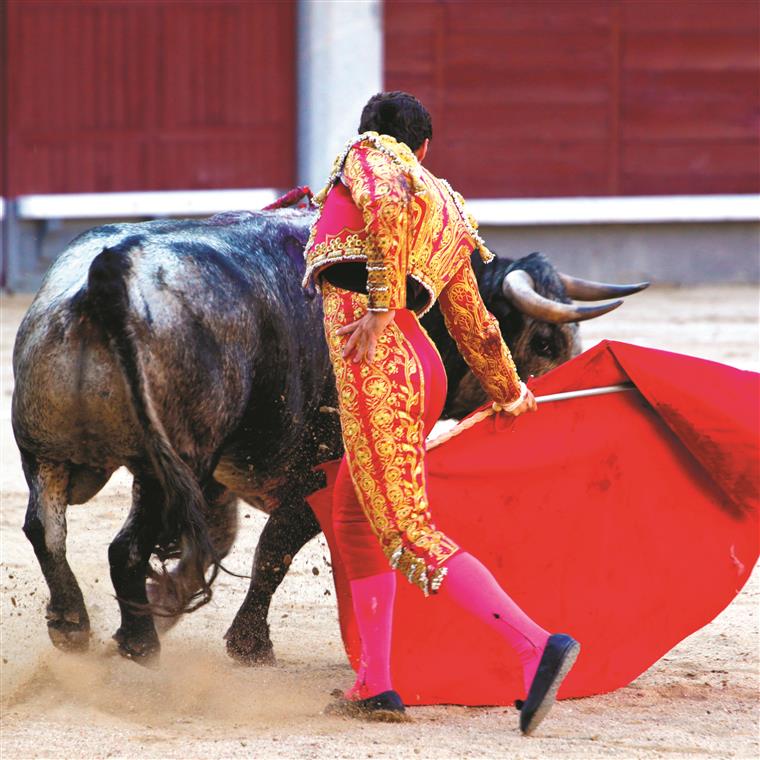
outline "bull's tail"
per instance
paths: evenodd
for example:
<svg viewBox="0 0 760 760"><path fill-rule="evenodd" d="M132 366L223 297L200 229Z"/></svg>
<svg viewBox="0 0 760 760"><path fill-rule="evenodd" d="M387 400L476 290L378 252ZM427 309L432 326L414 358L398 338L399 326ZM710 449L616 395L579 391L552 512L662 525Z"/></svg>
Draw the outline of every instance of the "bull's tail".
<svg viewBox="0 0 760 760"><path fill-rule="evenodd" d="M211 543L204 513L205 500L195 474L173 448L153 403L149 386L130 321L130 302L127 285L131 266L130 251L140 248L141 238L134 236L111 248L106 248L93 260L89 269L86 300L90 311L105 331L123 372L128 394L137 420L144 435L144 441L154 472L164 491L163 530L155 548L159 556L165 556L178 549L183 560L200 582L200 587L189 588L170 573L163 572L158 581L170 587L162 597L177 600L172 608L150 609L153 614L175 615L196 609L211 600L211 584L219 569L219 559ZM205 575L210 566L210 579Z"/></svg>

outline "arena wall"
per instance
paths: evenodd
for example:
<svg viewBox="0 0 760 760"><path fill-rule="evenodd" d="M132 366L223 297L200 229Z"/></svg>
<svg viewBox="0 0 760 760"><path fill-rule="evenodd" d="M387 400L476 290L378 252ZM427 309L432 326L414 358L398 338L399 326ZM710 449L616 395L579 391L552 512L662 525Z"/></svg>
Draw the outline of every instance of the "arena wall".
<svg viewBox="0 0 760 760"><path fill-rule="evenodd" d="M299 183L321 184L336 146L349 137L354 127L343 115L380 87L413 91L430 107L436 128L428 165L471 199L589 198L589 218L573 224L486 223L486 236L504 253L541 249L585 275L650 277L674 283L758 281L760 206L760 99L757 37L760 23L755 0L560 0L485 2L369 0L363 4L326 1L317 15L313 0L248 2L244 0L131 2L127 0L11 0L0 4L0 64L0 177L2 181L0 286L16 290L35 290L45 269L70 238L86 227L112 219L133 220L167 215L161 210L126 205L109 217L50 203L51 194L191 191L171 216L210 214L192 193L235 188L278 192ZM750 219L694 218L655 223L645 216L630 222L613 219L591 224L593 199L675 195L696 197L721 195L754 200L759 210ZM24 213L38 199L47 200L47 217Z"/></svg>

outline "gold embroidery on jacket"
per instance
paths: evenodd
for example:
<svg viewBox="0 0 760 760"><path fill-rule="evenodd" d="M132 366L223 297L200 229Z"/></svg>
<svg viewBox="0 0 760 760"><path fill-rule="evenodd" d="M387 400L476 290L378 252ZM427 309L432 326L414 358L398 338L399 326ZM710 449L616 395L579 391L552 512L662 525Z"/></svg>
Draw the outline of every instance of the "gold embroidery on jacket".
<svg viewBox="0 0 760 760"><path fill-rule="evenodd" d="M409 180L401 168L382 151L375 149L350 150L344 164L343 175L354 202L361 212L365 223L365 229L373 244L369 249L367 261L368 267L367 287L370 310L386 310L406 307L406 267L409 247L408 232L408 218L411 193Z"/></svg>
<svg viewBox="0 0 760 760"><path fill-rule="evenodd" d="M330 236L323 242L313 245L313 253L315 258L319 258L322 262L327 263L334 258L342 261L357 260L366 261L370 255L373 247L371 241L364 236L354 233L344 237Z"/></svg>
<svg viewBox="0 0 760 760"><path fill-rule="evenodd" d="M456 343L459 351L491 399L501 404L507 404L520 396L520 380L510 352L504 341L496 318L487 311L481 297L473 270L468 260L456 273L439 297L439 305L448 331Z"/></svg>
<svg viewBox="0 0 760 760"><path fill-rule="evenodd" d="M336 158L330 180L317 197L321 205L337 180L342 176L365 223L364 235L369 239L367 250L369 309L382 310L405 307L406 276L411 276L423 284L431 298L417 313L423 314L430 308L454 271L477 247L485 262L493 257L477 233L477 223L466 211L462 197L446 182L427 171L408 147L388 136L365 132ZM305 253L307 268L304 278L304 285L323 267L344 260L355 260L355 248L341 257L339 241L332 247L328 256L322 244L313 245L319 218L313 227Z"/></svg>

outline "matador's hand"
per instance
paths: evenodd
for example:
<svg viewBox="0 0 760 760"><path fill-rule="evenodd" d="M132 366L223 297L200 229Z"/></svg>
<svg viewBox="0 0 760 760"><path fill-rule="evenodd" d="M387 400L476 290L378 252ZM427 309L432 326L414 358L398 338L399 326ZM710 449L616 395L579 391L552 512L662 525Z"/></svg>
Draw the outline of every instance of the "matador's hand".
<svg viewBox="0 0 760 760"><path fill-rule="evenodd" d="M537 403L533 394L522 382L521 385L523 394L518 401L510 402L517 405L513 408L505 407L495 402L493 404L493 408L496 413L501 413L516 417L524 413L537 411Z"/></svg>
<svg viewBox="0 0 760 760"><path fill-rule="evenodd" d="M339 328L335 333L339 335L351 335L342 353L343 358L348 359L354 353L353 362L360 362L365 356L368 362L373 362L377 341L388 324L393 321L395 314L394 309L384 312L366 312L362 318L354 322Z"/></svg>
<svg viewBox="0 0 760 760"><path fill-rule="evenodd" d="M512 411L507 413L515 417L527 412L533 412L537 411L537 404L533 394L528 388L525 398L519 406Z"/></svg>

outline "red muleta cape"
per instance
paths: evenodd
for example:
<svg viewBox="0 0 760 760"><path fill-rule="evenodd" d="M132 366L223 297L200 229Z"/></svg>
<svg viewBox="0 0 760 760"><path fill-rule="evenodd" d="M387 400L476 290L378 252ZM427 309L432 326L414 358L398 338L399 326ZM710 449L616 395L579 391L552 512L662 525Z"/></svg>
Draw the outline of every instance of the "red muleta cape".
<svg viewBox="0 0 760 760"><path fill-rule="evenodd" d="M490 418L427 453L430 502L436 524L484 562L525 611L548 630L568 632L582 642L581 656L560 690L560 697L577 697L611 691L629 683L684 638L709 622L731 602L749 578L758 556L758 443L760 375L705 360L607 340L530 384L536 396L632 381L639 390L542 404L539 412L514 419ZM438 595L427 599L402 579L397 595L392 658L393 683L407 704L506 705L523 696L519 663L498 635ZM358 665L359 645L349 588L336 552L332 552L342 637L352 666ZM308 498L332 545L330 485ZM325 465L330 483L337 463Z"/></svg>

